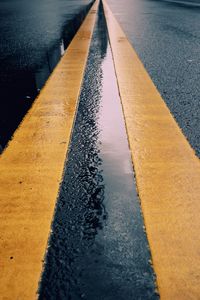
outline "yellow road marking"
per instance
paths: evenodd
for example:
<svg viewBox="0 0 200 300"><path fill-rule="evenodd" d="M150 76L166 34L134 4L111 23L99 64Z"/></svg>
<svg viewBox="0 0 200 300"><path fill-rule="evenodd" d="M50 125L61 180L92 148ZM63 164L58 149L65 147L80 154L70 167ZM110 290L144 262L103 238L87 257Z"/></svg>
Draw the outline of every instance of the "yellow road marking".
<svg viewBox="0 0 200 300"><path fill-rule="evenodd" d="M0 270L1 274L0 287L0 299L23 300L29 300L37 298L36 294L42 268L42 262L45 252L53 213L61 179L75 114L76 108L92 35L99 1L96 1L69 47L29 112L16 132L12 140L0 159Z"/></svg>
<svg viewBox="0 0 200 300"><path fill-rule="evenodd" d="M166 106L125 35L105 1L104 6L118 82L124 113L129 141L135 170L138 190L144 216L145 223L153 259L154 268L156 272L159 291L162 299L171 300L181 299L179 300L200 299L200 240L199 236L200 228L200 163Z"/></svg>

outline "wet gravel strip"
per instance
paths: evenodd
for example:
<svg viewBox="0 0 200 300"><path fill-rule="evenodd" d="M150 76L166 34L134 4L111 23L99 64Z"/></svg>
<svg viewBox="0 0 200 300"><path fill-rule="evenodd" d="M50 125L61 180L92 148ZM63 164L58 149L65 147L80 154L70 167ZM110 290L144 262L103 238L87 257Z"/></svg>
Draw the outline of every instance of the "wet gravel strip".
<svg viewBox="0 0 200 300"><path fill-rule="evenodd" d="M155 277L150 262L151 257L144 229L140 206L136 191L130 153L128 145L124 121L117 86L111 52L108 39L104 16L101 9L99 13L93 38L86 70L75 124L70 149L55 213L46 261L41 283L39 299L55 299L120 300L158 299L155 289Z"/></svg>

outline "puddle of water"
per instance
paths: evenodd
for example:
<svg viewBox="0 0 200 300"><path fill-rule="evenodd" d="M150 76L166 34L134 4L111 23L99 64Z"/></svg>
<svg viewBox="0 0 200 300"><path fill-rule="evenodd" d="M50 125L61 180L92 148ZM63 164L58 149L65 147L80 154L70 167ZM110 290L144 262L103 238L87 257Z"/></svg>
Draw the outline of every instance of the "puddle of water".
<svg viewBox="0 0 200 300"><path fill-rule="evenodd" d="M129 174L133 175L133 169L130 154L123 115L115 74L110 46L109 46L106 53L106 56L102 63L101 68L103 72L102 81L101 101L101 105L99 115L98 125L101 130L99 136L99 140L101 141L100 154L103 161L103 165L109 164L109 176L111 172L115 176L119 176Z"/></svg>
<svg viewBox="0 0 200 300"><path fill-rule="evenodd" d="M92 42L84 80L75 124L70 149L52 228L52 233L49 244L45 267L39 292L39 299L80 299L95 300L99 299L110 300L158 299L155 290L154 277L152 269L149 263L150 255L146 238L143 228L143 222L138 199L136 193L130 153L128 145L125 127L110 48L104 16L101 8L98 17Z"/></svg>
<svg viewBox="0 0 200 300"><path fill-rule="evenodd" d="M20 62L16 62L20 65L10 70L6 66L4 71L0 74L0 95L1 99L0 104L0 153L1 153L11 138L14 132L44 85L49 76L61 58L72 39L86 15L93 2L87 5L69 22L65 26L59 41L49 49L40 53L41 49L39 49L38 60L41 59L40 55L43 55L43 59L41 64L33 67L29 66L21 70ZM9 66L9 59L8 62L2 62ZM29 45L30 40L24 41ZM11 56L10 60L12 60Z"/></svg>

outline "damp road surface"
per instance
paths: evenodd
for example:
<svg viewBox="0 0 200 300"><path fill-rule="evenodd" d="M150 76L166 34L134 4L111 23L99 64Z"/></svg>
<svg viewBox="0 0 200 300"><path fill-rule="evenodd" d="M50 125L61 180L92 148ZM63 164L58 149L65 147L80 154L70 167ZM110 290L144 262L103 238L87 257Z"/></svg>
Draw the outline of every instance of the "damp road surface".
<svg viewBox="0 0 200 300"><path fill-rule="evenodd" d="M110 46L108 40L104 16L100 9L94 32L82 88L78 110L73 132L72 139L56 209L43 273L39 291L39 299L55 299L120 300L159 299L156 291L155 276L151 264L151 257L143 223L139 200L137 196L131 159L124 121L115 74Z"/></svg>
<svg viewBox="0 0 200 300"><path fill-rule="evenodd" d="M122 1L118 0L107 0L110 7L142 61L162 96L185 135L196 152L200 157L200 0L126 0Z"/></svg>
<svg viewBox="0 0 200 300"><path fill-rule="evenodd" d="M92 0L36 0L32 1L24 0L0 0L0 151L4 148L10 138L34 100L52 71L80 25L93 2Z"/></svg>

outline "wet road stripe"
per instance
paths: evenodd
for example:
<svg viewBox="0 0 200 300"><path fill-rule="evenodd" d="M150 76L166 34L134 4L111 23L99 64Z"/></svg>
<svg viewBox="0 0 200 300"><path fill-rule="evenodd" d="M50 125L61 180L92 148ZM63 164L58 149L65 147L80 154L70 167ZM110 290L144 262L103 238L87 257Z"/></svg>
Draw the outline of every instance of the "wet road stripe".
<svg viewBox="0 0 200 300"><path fill-rule="evenodd" d="M40 287L39 300L47 299L118 300L137 300L141 299L150 300L158 299L155 290L155 278L150 263L151 258L147 241L143 228L143 219L141 215L141 210L136 191L131 157L117 84L111 51L108 38L105 20L101 5L99 10L81 91L80 99L64 174L56 207L44 270Z"/></svg>
<svg viewBox="0 0 200 300"><path fill-rule="evenodd" d="M0 289L0 299L35 299L39 281L53 214L63 170L64 163L68 149L76 108L92 35L94 27L98 5L98 1L96 1L62 59L54 71L32 107L16 132L13 139L0 158L0 193L1 197L0 206L0 268L1 272Z"/></svg>
<svg viewBox="0 0 200 300"><path fill-rule="evenodd" d="M142 207L147 232L147 236L149 241L161 299L199 299L200 291L200 241L199 237L200 219L200 162L176 123L137 55L105 1L104 7L119 88L133 161L136 174L137 186Z"/></svg>

